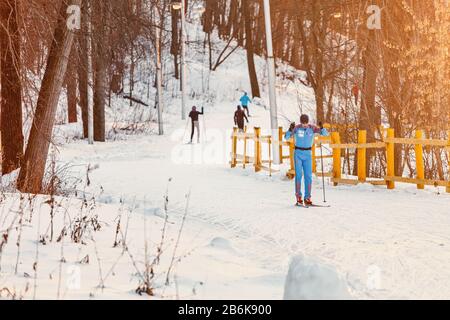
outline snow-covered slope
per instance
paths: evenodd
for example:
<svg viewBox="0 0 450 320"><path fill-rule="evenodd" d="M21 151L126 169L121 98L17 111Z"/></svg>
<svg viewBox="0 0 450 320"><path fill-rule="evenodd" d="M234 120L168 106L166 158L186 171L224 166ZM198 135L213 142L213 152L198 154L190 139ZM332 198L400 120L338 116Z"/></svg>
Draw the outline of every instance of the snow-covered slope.
<svg viewBox="0 0 450 320"><path fill-rule="evenodd" d="M172 218L181 219L185 202L185 194L191 190L190 208L187 223L197 234L196 241L191 240L192 234L183 238L193 251L180 265L178 271L189 284L194 280L203 282L204 286L197 290L198 298L282 298L285 278L291 257L302 254L333 266L345 280L353 297L358 298L444 298L450 296L448 263L450 254L446 248L450 245L448 235L450 219L448 212L449 196L431 188L419 192L412 186L400 186L395 191L388 191L385 187L365 185L332 187L327 182L327 195L331 208L294 209L293 184L284 178L285 166L281 173L270 177L265 173L255 174L252 169L230 169L222 156L229 150L226 146L229 113L219 111L208 115L207 130L209 142L198 145L185 145L180 136L184 130L184 123L179 121L178 133L167 137L137 137L125 142L96 145L92 149L83 144L72 144L64 148L63 157L75 163L96 163L100 168L92 173L92 181L103 186L103 201L117 202L121 197L130 201L149 201L156 208L161 202L162 186L171 178L170 190L171 208L175 211ZM320 180L314 182L314 199L320 201L322 192ZM266 110L257 110L255 118L261 121L268 116ZM210 246L218 237L220 245ZM197 261L202 261L202 268L198 268ZM80 155L85 149L89 155Z"/></svg>

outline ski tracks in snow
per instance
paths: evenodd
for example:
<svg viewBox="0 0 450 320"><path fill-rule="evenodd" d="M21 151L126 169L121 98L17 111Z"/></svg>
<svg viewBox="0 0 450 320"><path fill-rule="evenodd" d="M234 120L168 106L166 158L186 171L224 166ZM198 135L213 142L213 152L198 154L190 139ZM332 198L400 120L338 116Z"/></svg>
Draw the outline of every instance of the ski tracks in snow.
<svg viewBox="0 0 450 320"><path fill-rule="evenodd" d="M172 178L169 191L169 205L174 219L183 217L185 203L185 194L192 189L191 203L188 216L188 223L198 226L199 233L208 230L231 242L240 256L249 258L254 264L278 275L287 273L289 258L298 254L314 257L334 266L347 280L355 298L450 298L450 215L448 211L449 195L438 196L429 190L419 192L413 191L414 186L402 187L391 192L382 187L362 186L326 187L331 208L310 208L306 210L294 207L293 183L285 179L282 173L269 177L264 173L254 174L251 166L245 170L241 168L229 169L226 163L197 165L173 163L172 147L194 150L189 146L178 146L179 142L170 141L166 138L143 137L134 139L95 147L101 149L87 157L76 159L76 163L96 161L100 168L92 173L92 180L103 187L105 194L112 199L128 198L145 199L154 206L161 204L168 178ZM316 179L314 186L314 200L321 201L321 183ZM223 129L225 114L218 114L216 126ZM127 160L126 154L131 154L132 158ZM157 156L150 155L156 151Z"/></svg>

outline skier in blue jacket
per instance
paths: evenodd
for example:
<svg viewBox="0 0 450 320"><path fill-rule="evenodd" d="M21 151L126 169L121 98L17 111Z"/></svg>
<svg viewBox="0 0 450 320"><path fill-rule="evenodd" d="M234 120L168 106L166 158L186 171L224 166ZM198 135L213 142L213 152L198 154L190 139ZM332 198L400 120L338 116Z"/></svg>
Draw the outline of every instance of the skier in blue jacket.
<svg viewBox="0 0 450 320"><path fill-rule="evenodd" d="M312 190L312 150L315 134L319 134L323 136L329 136L327 131L320 122L319 126L309 125L309 117L306 115L302 115L300 120L301 124L299 125L292 123L289 130L285 135L285 139L288 140L294 137L295 143L295 153L294 157L296 174L295 179L295 185L297 205L312 205L311 194ZM305 197L303 203L302 195L302 189L301 187L303 174L304 175L305 185Z"/></svg>
<svg viewBox="0 0 450 320"><path fill-rule="evenodd" d="M243 96L240 99L241 104L244 110L245 113L245 111L247 112L247 116L250 117L248 105L252 102L247 93L246 91Z"/></svg>

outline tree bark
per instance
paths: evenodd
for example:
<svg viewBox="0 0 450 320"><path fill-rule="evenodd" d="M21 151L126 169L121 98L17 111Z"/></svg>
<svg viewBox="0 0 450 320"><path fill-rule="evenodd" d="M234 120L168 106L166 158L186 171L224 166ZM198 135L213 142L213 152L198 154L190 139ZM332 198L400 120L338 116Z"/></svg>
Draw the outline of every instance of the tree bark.
<svg viewBox="0 0 450 320"><path fill-rule="evenodd" d="M252 97L261 97L259 85L256 70L254 58L253 40L252 27L252 22L250 12L250 0L243 0L243 7L242 5L244 22L245 26L247 59L248 63L248 69L252 91Z"/></svg>
<svg viewBox="0 0 450 320"><path fill-rule="evenodd" d="M66 87L67 93L68 115L68 123L77 123L77 93L76 70L75 66L76 58L75 48L73 48L71 52L67 69L66 74Z"/></svg>
<svg viewBox="0 0 450 320"><path fill-rule="evenodd" d="M171 9L171 32L172 36L171 43L171 53L174 57L174 61L175 79L179 80L180 78L180 73L178 59L180 51L179 30L178 25L179 15L179 11L172 8Z"/></svg>
<svg viewBox="0 0 450 320"><path fill-rule="evenodd" d="M313 59L314 63L314 72L315 76L313 88L314 88L316 101L316 118L318 122L324 122L325 120L324 104L325 100L325 95L324 66L324 45L326 37L327 21L323 16L322 10L324 5L322 1L314 1L312 8L313 12L312 31L312 41L314 49L314 55Z"/></svg>
<svg viewBox="0 0 450 320"><path fill-rule="evenodd" d="M94 23L95 55L94 98L93 96L94 104L94 141L103 142L106 140L105 123L105 112L106 90L107 90L106 83L106 67L105 63L106 45L105 41L106 37L105 28L106 22L106 5L104 0L96 0L95 2L93 16L95 19Z"/></svg>
<svg viewBox="0 0 450 320"><path fill-rule="evenodd" d="M88 66L88 44L89 38L87 21L88 17L87 12L88 0L83 0L82 7L82 28L81 32L78 37L78 70L78 81L79 101L82 114L83 128L83 135L86 140L88 137L88 114L89 92L88 87L89 83Z"/></svg>
<svg viewBox="0 0 450 320"><path fill-rule="evenodd" d="M362 101L360 113L360 127L368 130L368 141L373 142L377 128L381 119L379 110L376 107L376 85L378 73L378 69L375 30L370 30L367 41L367 45L364 54L364 80L362 96Z"/></svg>
<svg viewBox="0 0 450 320"><path fill-rule="evenodd" d="M43 78L39 94L37 105L28 143L17 184L18 189L23 192L36 194L41 192L47 157L50 144L57 106L58 101L65 74L74 37L74 32L67 27L66 22L66 14L68 5L80 5L81 0L71 0L67 2L62 2L47 62L46 70Z"/></svg>
<svg viewBox="0 0 450 320"><path fill-rule="evenodd" d="M20 73L21 65L20 59L21 43L18 23L17 0L4 0L0 2L0 20L1 18L0 37L1 71L1 135L2 157L2 174L5 175L19 168L21 160L23 156L24 140L22 128L22 101Z"/></svg>
<svg viewBox="0 0 450 320"><path fill-rule="evenodd" d="M310 29L308 33L305 25L306 17L304 13L307 7L305 2L297 2L296 5L298 9L297 25L303 49L303 67L306 71L307 75L307 80L314 90L316 103L316 118L318 122L325 120L324 104L325 100L325 82L323 72L324 74L324 50L323 46L325 41L326 35L327 25L321 13L323 4L319 1L314 1L312 5L312 19Z"/></svg>
<svg viewBox="0 0 450 320"><path fill-rule="evenodd" d="M368 35L366 48L364 52L364 80L362 94L362 100L360 114L360 128L367 130L367 143L375 142L375 134L378 129L377 127L381 124L381 116L379 111L376 106L376 87L378 72L376 37L374 30L370 30ZM367 156L366 169L368 174L370 174L370 165L375 154L375 150L371 149L367 149Z"/></svg>

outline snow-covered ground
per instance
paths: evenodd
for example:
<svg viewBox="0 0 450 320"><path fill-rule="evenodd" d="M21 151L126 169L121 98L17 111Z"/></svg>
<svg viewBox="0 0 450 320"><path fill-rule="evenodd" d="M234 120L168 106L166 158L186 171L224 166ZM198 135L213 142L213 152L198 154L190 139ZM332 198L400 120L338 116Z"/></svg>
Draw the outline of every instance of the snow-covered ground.
<svg viewBox="0 0 450 320"><path fill-rule="evenodd" d="M197 145L185 145L177 133L184 133L184 123L180 121L174 134L163 137L137 137L126 142L110 143L89 147L82 143L68 145L62 152L65 159L72 162L97 164L99 168L93 172L91 180L104 188L103 200L116 202L121 198L139 201L144 199L155 207L162 202L162 188L170 177L170 206L179 220L182 216L186 193L191 192L189 211L186 223L197 236L184 235L183 240L195 250L182 261L178 270L180 283L202 282L203 286L197 290L196 298L282 298L285 279L290 259L299 254L314 258L333 266L347 282L350 291L355 298L450 298L450 273L448 266L450 259L450 216L448 208L450 197L441 190L441 195L434 188L418 192L414 186L400 185L393 191L371 185L327 187L328 200L332 208L293 208L293 184L284 178L285 166L278 175L270 177L266 173L256 174L251 169L230 169L223 155L230 149L224 149L229 136L226 132L232 124L229 107L224 103L207 116L207 142ZM267 111L256 108L252 124L262 125L267 118ZM321 200L321 181L315 180L315 199Z"/></svg>
<svg viewBox="0 0 450 320"><path fill-rule="evenodd" d="M88 165L93 168L89 175L90 185L84 189L79 185L78 198L85 191L87 203L81 211L82 201L75 199L57 199L61 204L55 217L55 239L61 234L64 225L71 231L76 225L67 225L78 215L92 221L87 226L83 244L72 243L69 231L62 241L36 246L38 235L45 234L49 227L50 207L47 196L35 199L33 221L23 223L20 251L15 243L20 231L15 220L1 257L0 286L27 298L58 298L75 299L105 298L110 299L149 298L135 293L145 274L145 265L154 267L155 276L151 285L156 299L234 299L333 298L377 299L418 298L450 298L450 196L441 189L430 188L418 192L414 186L399 184L396 190L388 191L385 187L366 185L333 187L327 182L327 195L330 208L294 208L293 183L285 177L287 166L282 166L280 172L269 177L267 173L254 173L251 166L246 169L229 167L230 137L235 107L243 90L249 90L245 56L239 49L217 72L208 75L210 84L208 91L214 93L213 104L201 99L190 103L205 106L206 114L202 121L202 144L187 145L186 121L179 120L179 100L174 99L165 112L166 136L144 135L130 136L126 139L88 146L85 141L73 141L59 148L60 161L71 165L72 174L82 176ZM299 99L304 112L313 112L313 96L310 89L287 83L279 88L280 114L294 120L300 112ZM0 232L5 232L19 212L27 212L28 197L7 194L1 205ZM251 125L269 129L269 113L262 106L251 106ZM190 62L193 91L200 92L202 66L195 60ZM322 196L321 181L314 181L314 199L319 203ZM118 239L127 244L113 247L119 218L121 227ZM152 264L159 246L162 250L160 263ZM264 62L258 58L260 75L264 75ZM96 220L101 224L101 230L93 230ZM285 126L289 123L283 118L281 124ZM67 134L66 127L58 131ZM165 281L169 270L169 285ZM169 195L165 203L166 187ZM36 253L38 264L35 273ZM17 260L18 272L14 275Z"/></svg>

